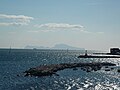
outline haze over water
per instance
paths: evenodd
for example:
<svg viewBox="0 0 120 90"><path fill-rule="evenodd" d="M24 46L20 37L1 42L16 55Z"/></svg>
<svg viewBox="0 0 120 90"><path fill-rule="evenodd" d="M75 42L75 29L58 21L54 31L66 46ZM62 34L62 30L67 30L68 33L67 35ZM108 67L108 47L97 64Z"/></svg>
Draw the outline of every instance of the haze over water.
<svg viewBox="0 0 120 90"><path fill-rule="evenodd" d="M120 17L119 19L120 13L120 1L118 0L117 1L111 0L79 0L75 1L71 0L62 0L58 1L54 0L51 1L47 0L35 0L37 1L29 0L22 0L18 1L14 0L10 1L11 0L0 0L0 48L9 48L10 46L13 48L23 48L28 45L35 46L39 46L52 47L56 44L57 44L61 43L70 45L75 47L84 48L91 50L107 50L107 52L110 47L120 47L120 34L119 36L120 30Z"/></svg>

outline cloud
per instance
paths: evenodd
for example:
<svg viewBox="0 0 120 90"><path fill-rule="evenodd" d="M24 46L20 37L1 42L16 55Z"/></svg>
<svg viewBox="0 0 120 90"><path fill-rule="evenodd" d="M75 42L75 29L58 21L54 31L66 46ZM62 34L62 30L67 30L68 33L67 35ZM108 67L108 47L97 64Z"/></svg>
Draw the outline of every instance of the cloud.
<svg viewBox="0 0 120 90"><path fill-rule="evenodd" d="M83 26L82 25L74 24L60 23L48 23L44 24L36 25L34 26L40 28L43 30L51 31L56 30L78 30L82 31L83 30Z"/></svg>
<svg viewBox="0 0 120 90"><path fill-rule="evenodd" d="M18 25L27 25L27 23L19 22L14 22L10 23L0 23L0 26L5 26Z"/></svg>
<svg viewBox="0 0 120 90"><path fill-rule="evenodd" d="M22 15L12 15L0 14L0 18L4 18L13 19L23 20L26 21L27 20L28 21L34 18L32 17L30 17Z"/></svg>
<svg viewBox="0 0 120 90"><path fill-rule="evenodd" d="M33 31L27 31L30 33L38 33L40 31L35 31L37 30Z"/></svg>
<svg viewBox="0 0 120 90"><path fill-rule="evenodd" d="M0 20L3 22L0 22L0 26L4 26L17 25L28 25L28 23L31 23L29 22L35 18L23 15L10 15L4 14L0 14Z"/></svg>
<svg viewBox="0 0 120 90"><path fill-rule="evenodd" d="M99 34L104 34L104 32L96 32Z"/></svg>
<svg viewBox="0 0 120 90"><path fill-rule="evenodd" d="M84 26L83 26L79 24L74 24L60 23L48 23L44 24L36 25L34 26L40 29L40 31L45 32L52 32L65 30L70 31L70 30L73 31L79 31L83 33L90 34L104 34L104 32L93 32L85 30ZM35 30L35 32L36 32L36 31Z"/></svg>

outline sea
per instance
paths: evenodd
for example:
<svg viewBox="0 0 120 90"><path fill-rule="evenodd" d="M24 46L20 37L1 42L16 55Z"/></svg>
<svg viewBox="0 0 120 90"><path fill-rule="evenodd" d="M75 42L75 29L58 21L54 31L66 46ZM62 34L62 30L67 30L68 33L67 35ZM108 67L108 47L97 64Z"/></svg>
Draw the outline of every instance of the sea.
<svg viewBox="0 0 120 90"><path fill-rule="evenodd" d="M0 49L0 90L120 90L120 72L116 72L119 67L120 63L120 59L114 58L110 59L106 58L108 59L102 58L104 59L97 58L99 59L91 58L77 58L80 54L84 54L84 51L80 50L54 50L32 49ZM89 72L84 71L79 68L76 69L78 70L68 69L67 69L56 72L59 75L45 76L41 77L33 76L23 76L25 75L24 72L29 69L35 67L42 65L58 64L63 63L78 63L81 62L86 62L84 63L93 62L108 62L113 63L117 65L113 70L104 70L107 68L103 67L101 70ZM89 49L88 54L91 54L95 51L90 50Z"/></svg>

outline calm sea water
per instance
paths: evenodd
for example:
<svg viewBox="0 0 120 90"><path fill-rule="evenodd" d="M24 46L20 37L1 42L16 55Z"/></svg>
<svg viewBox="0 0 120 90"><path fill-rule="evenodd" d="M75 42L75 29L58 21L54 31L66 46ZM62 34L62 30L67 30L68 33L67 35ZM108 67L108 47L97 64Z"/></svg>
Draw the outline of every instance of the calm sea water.
<svg viewBox="0 0 120 90"><path fill-rule="evenodd" d="M54 76L36 77L24 77L23 71L27 70L32 67L35 67L40 65L49 64L69 63L86 62L111 62L117 64L115 65L120 65L120 59L81 59L76 57L79 56L77 55L85 53L82 51L77 51L57 50L26 50L14 49L10 51L11 50L5 49L0 49L0 90L120 90L120 73L117 72L116 69L109 71L106 72L104 69L99 71L86 73L88 72L82 71L79 67L78 70L67 69L60 71L59 71L56 73L60 75L58 76L52 75ZM90 53L92 53L92 51L87 52Z"/></svg>

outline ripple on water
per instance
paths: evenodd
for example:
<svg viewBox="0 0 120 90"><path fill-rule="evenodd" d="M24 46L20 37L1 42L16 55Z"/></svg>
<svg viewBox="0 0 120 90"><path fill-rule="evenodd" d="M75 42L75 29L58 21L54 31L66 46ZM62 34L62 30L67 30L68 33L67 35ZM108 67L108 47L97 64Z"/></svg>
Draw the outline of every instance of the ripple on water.
<svg viewBox="0 0 120 90"><path fill-rule="evenodd" d="M91 72L87 73L79 68L76 70L68 69L61 71L59 71L56 73L60 75L58 76L56 76L54 75L50 77L40 77L42 78L36 77L26 77L20 76L18 77L17 75L32 67L34 67L45 64L67 63L88 62L109 62L117 64L118 67L120 64L120 59L78 59L77 57L80 53L80 51L68 51L66 54L66 51L62 51L42 50L38 50L34 51L30 50L13 50L10 55L6 51L2 52L0 50L0 90L101 90L105 89L114 90L120 90L120 73L116 72L117 69L114 69L110 71L101 70L96 72Z"/></svg>

